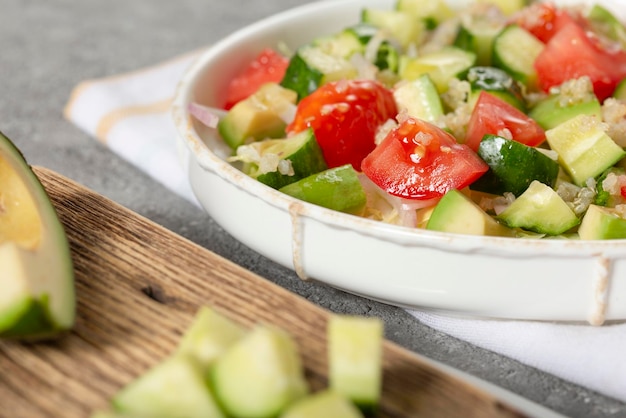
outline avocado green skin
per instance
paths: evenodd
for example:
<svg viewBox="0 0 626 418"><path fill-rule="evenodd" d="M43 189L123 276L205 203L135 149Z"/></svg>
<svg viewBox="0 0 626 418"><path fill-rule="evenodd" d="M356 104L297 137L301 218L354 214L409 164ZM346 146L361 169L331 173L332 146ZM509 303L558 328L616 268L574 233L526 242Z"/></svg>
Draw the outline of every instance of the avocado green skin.
<svg viewBox="0 0 626 418"><path fill-rule="evenodd" d="M43 295L39 300L33 298L29 298L15 306L13 312L5 312L5 316L0 321L0 338L18 339L41 340L53 337L64 329L58 326L50 316L49 311L47 295Z"/></svg>
<svg viewBox="0 0 626 418"><path fill-rule="evenodd" d="M343 166L332 168L308 177L279 189L282 192L301 200L331 209L347 213L356 214L360 213L366 205L366 196L356 172L352 166L349 164Z"/></svg>
<svg viewBox="0 0 626 418"><path fill-rule="evenodd" d="M47 234L54 237L55 245L54 250L58 258L60 271L51 272L51 279L55 279L54 274L63 279L58 283L62 288L65 296L64 305L67 315L63 318L57 318L52 311L49 293L41 293L36 297L28 295L13 303L8 309L0 313L0 338L15 339L30 341L54 339L74 327L76 312L76 299L74 283L74 269L68 240L59 218L46 190L18 147L0 130L0 159L5 158L14 165L15 170L19 170L22 180L27 184L35 202L42 214L42 219L48 230ZM10 277L0 277L0 282L4 279L10 281Z"/></svg>
<svg viewBox="0 0 626 418"><path fill-rule="evenodd" d="M486 135L479 145L478 154L491 168L480 178L470 186L471 189L494 194L502 194L506 192L510 192L517 196L521 195L528 187L533 180L539 181L551 187L555 185L559 171L558 163L534 148L512 140L493 135Z"/></svg>

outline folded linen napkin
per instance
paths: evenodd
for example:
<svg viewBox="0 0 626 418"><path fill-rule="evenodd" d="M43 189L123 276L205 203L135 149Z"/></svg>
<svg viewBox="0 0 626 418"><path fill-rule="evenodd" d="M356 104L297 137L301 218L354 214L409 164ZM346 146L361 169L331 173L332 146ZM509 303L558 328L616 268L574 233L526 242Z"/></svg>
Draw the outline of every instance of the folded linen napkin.
<svg viewBox="0 0 626 418"><path fill-rule="evenodd" d="M177 82L199 52L181 56L164 63L134 72L101 79L86 81L75 87L64 111L67 119L172 190L191 201L196 202L182 166L176 132L169 110ZM476 345L496 352L619 400L626 402L626 363L624 356L626 345L626 323L610 324L599 327L582 324L578 325L506 320L474 319L454 317L410 309L411 314L426 325Z"/></svg>

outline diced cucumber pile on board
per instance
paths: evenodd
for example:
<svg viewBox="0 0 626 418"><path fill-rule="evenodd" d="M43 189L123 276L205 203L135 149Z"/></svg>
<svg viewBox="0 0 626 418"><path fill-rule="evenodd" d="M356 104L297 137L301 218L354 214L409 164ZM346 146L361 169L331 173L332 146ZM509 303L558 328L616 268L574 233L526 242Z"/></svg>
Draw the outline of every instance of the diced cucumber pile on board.
<svg viewBox="0 0 626 418"><path fill-rule="evenodd" d="M383 325L381 319L370 317L331 315L328 321L328 387L314 392L309 387L296 341L285 331L269 324L259 324L247 329L206 305L199 310L194 320L184 334L175 352L120 389L111 399L111 409L93 412L92 418L144 417L157 418L211 418L215 417L248 418L315 418L319 417L350 418L361 418L366 414L377 410L382 390L382 363Z"/></svg>
<svg viewBox="0 0 626 418"><path fill-rule="evenodd" d="M443 0L397 0L390 9L363 8L359 19L332 33L324 33L291 51L270 44L229 86L226 97L244 97L240 86L256 83L256 89L233 105L217 125L219 133L232 150L230 161L250 176L275 189L318 206L397 225L462 234L489 235L516 238L618 239L626 237L620 222L626 218L626 28L611 10L599 5L558 7L548 2L489 0L468 1L462 9L454 9ZM252 68L263 68L251 78Z"/></svg>

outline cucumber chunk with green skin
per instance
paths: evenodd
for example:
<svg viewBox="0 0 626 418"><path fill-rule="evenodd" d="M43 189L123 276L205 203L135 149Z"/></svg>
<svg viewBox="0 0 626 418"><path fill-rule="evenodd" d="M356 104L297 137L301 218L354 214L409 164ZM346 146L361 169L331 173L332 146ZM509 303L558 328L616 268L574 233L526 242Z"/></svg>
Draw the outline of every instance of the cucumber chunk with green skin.
<svg viewBox="0 0 626 418"><path fill-rule="evenodd" d="M476 54L476 64L480 66L491 66L493 62L493 47L495 39L502 29L503 25L501 21L494 21L486 16L478 15L473 15L471 18L463 19L453 45L472 52Z"/></svg>
<svg viewBox="0 0 626 418"><path fill-rule="evenodd" d="M622 239L626 238L626 221L624 214L616 210L595 205L590 205L583 218L580 226L578 232L580 239L587 240Z"/></svg>
<svg viewBox="0 0 626 418"><path fill-rule="evenodd" d="M410 116L425 120L434 123L444 114L443 105L436 87L428 74L423 74L414 80L401 82L397 85L393 92L394 97L399 111L405 111Z"/></svg>
<svg viewBox="0 0 626 418"><path fill-rule="evenodd" d="M575 184L579 186L584 186L589 178L595 178L625 156L626 152L609 137L604 130L599 118L587 115L579 115L562 123L556 127L546 131L546 138L551 149L557 152L560 164L570 176Z"/></svg>
<svg viewBox="0 0 626 418"><path fill-rule="evenodd" d="M514 79L505 71L495 67L483 66L477 66L469 69L467 73L464 77L470 84L471 88L471 100L475 101L481 91L487 91L517 108L523 112L526 112L526 105L521 86L518 81Z"/></svg>
<svg viewBox="0 0 626 418"><path fill-rule="evenodd" d="M553 236L562 234L579 224L580 220L573 211L561 197L550 187L538 181L533 181L525 192L509 205L497 218L507 225L512 228L519 228L539 233Z"/></svg>
<svg viewBox="0 0 626 418"><path fill-rule="evenodd" d="M532 118L545 130L554 128L572 118L582 114L600 118L602 113L601 104L595 96L591 97L587 100L570 103L559 93L555 93L540 101L530 110L529 115Z"/></svg>
<svg viewBox="0 0 626 418"><path fill-rule="evenodd" d="M319 47L312 45L306 45L298 49L290 61L280 85L295 92L299 101L326 83L343 79L353 79L357 77L358 71L356 67L345 57L333 55Z"/></svg>
<svg viewBox="0 0 626 418"><path fill-rule="evenodd" d="M331 168L280 188L279 191L301 200L337 211L353 214L360 214L365 207L367 198L357 173L351 165L349 164L339 167Z"/></svg>
<svg viewBox="0 0 626 418"><path fill-rule="evenodd" d="M259 90L247 98L237 103L218 123L218 131L224 142L234 150L246 142L268 138L279 138L285 135L286 123L283 116L296 102L297 98L296 93L275 83L268 83L261 86Z"/></svg>
<svg viewBox="0 0 626 418"><path fill-rule="evenodd" d="M383 325L379 318L371 317L342 316L331 316L328 323L327 334L328 341L329 381L329 388L334 391L343 395L350 399L364 412L371 412L376 410L380 400L382 383L382 357Z"/></svg>
<svg viewBox="0 0 626 418"><path fill-rule="evenodd" d="M407 48L411 44L419 44L426 31L426 26L424 21L414 18L411 14L397 10L393 10L366 8L362 10L361 20L362 22L371 24L385 31L391 36L398 41L403 48Z"/></svg>
<svg viewBox="0 0 626 418"><path fill-rule="evenodd" d="M271 187L277 189L300 180L316 173L323 171L328 168L321 149L311 128L287 138L261 141L239 147L237 151L237 157L244 161L244 173Z"/></svg>
<svg viewBox="0 0 626 418"><path fill-rule="evenodd" d="M478 155L489 165L490 169L474 183L470 185L471 189L499 195L509 191L516 196L521 195L533 181L539 181L551 187L555 186L559 173L559 164L543 153L535 148L527 146L516 141L493 135L486 135L481 142L477 151Z"/></svg>
<svg viewBox="0 0 626 418"><path fill-rule="evenodd" d="M14 144L0 132L0 337L34 340L54 338L74 325L76 305L72 259L65 231L43 186Z"/></svg>
<svg viewBox="0 0 626 418"><path fill-rule="evenodd" d="M424 74L428 74L433 81L439 93L443 93L447 91L451 80L467 72L468 69L475 65L476 59L476 54L453 46L449 46L436 51L424 54L417 57L410 57L406 55L401 56L399 74L402 79L407 80L413 80Z"/></svg>
<svg viewBox="0 0 626 418"><path fill-rule="evenodd" d="M360 410L349 400L345 397L331 390L326 390L307 396L288 408L279 418L318 418L322 417L343 418L362 418L364 417Z"/></svg>
<svg viewBox="0 0 626 418"><path fill-rule="evenodd" d="M180 355L170 357L155 366L120 390L112 399L112 405L117 412L130 415L155 418L183 417L188 418L220 418L225 417L215 399L207 383L201 367L190 357Z"/></svg>
<svg viewBox="0 0 626 418"><path fill-rule="evenodd" d="M506 236L511 237L515 236L515 231L503 225L487 213L468 197L458 190L452 189L445 194L437 204L431 214L427 224L426 229L444 232L473 235L496 236Z"/></svg>
<svg viewBox="0 0 626 418"><path fill-rule="evenodd" d="M625 171L623 167L611 167L603 173L597 178L596 185L596 195L594 200L594 204L601 206L606 206L613 207L617 204L621 204L623 201L622 197L617 198L608 191L604 189L604 182L610 175L620 176L625 174Z"/></svg>
<svg viewBox="0 0 626 418"><path fill-rule="evenodd" d="M498 34L494 40L493 53L493 65L506 71L515 79L521 82L531 91L537 89L537 73L534 67L534 63L537 57L545 47L543 43L528 31L517 25L513 24L506 27Z"/></svg>
<svg viewBox="0 0 626 418"><path fill-rule="evenodd" d="M246 330L241 326L207 306L203 306L197 313L192 324L187 329L182 338L176 351L176 355L183 355L193 357L199 364L205 368L209 367L217 358L235 343L245 336Z"/></svg>
<svg viewBox="0 0 626 418"><path fill-rule="evenodd" d="M217 399L228 416L258 418L278 416L287 406L309 393L297 347L291 337L284 331L271 326L259 325L216 360L210 374L211 380Z"/></svg>

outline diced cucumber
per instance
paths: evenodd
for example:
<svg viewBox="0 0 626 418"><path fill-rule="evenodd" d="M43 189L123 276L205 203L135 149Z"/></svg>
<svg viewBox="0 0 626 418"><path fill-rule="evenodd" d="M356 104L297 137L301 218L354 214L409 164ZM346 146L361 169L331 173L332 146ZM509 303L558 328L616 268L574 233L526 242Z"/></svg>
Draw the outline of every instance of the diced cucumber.
<svg viewBox="0 0 626 418"><path fill-rule="evenodd" d="M497 6L506 16L510 16L521 10L529 4L529 0L476 0L477 2L482 3L488 3Z"/></svg>
<svg viewBox="0 0 626 418"><path fill-rule="evenodd" d="M396 0L396 10L407 13L415 18L425 21L427 29L432 29L439 25L442 21L452 18L455 15L453 11L444 0Z"/></svg>
<svg viewBox="0 0 626 418"><path fill-rule="evenodd" d="M218 401L229 416L259 418L276 416L289 405L307 394L308 388L297 347L291 336L284 331L268 325L259 325L216 360L210 374L212 386Z"/></svg>
<svg viewBox="0 0 626 418"><path fill-rule="evenodd" d="M523 112L527 111L524 97L522 92L522 88L517 80L513 79L506 71L495 67L485 66L477 66L469 69L465 78L471 84L471 96L470 101L476 101L481 91L486 91L512 105Z"/></svg>
<svg viewBox="0 0 626 418"><path fill-rule="evenodd" d="M529 32L518 25L512 24L503 29L496 37L494 41L493 54L493 64L509 73L514 78L518 80L526 86L531 91L538 88L537 73L534 67L534 63L537 57L545 47L543 43Z"/></svg>
<svg viewBox="0 0 626 418"><path fill-rule="evenodd" d="M362 22L371 24L383 30L396 40L405 48L412 44L419 44L421 41L426 29L425 22L419 19L414 18L411 14L396 10L377 9L371 8L366 8L362 10L361 20Z"/></svg>
<svg viewBox="0 0 626 418"><path fill-rule="evenodd" d="M277 189L300 180L316 173L323 171L328 168L321 149L311 128L289 137L281 139L271 139L257 142L239 147L237 151L237 157L246 163L244 167L244 172L259 181L273 188Z"/></svg>
<svg viewBox="0 0 626 418"><path fill-rule="evenodd" d="M444 232L463 234L493 236L507 236L511 237L515 235L514 231L499 222L487 213L468 197L458 190L452 189L445 194L437 204L431 214L427 224L426 229Z"/></svg>
<svg viewBox="0 0 626 418"><path fill-rule="evenodd" d="M382 358L383 324L378 318L370 317L342 316L331 316L328 323L328 336L329 388L349 398L360 408L365 411L371 411L376 409L380 400L382 383Z"/></svg>
<svg viewBox="0 0 626 418"><path fill-rule="evenodd" d="M502 194L510 192L517 196L521 195L533 181L539 181L551 187L555 186L559 171L559 164L537 149L512 140L493 135L486 135L481 142L477 151L479 156L491 167L486 173L470 186L471 189L494 194Z"/></svg>
<svg viewBox="0 0 626 418"><path fill-rule="evenodd" d="M444 113L442 102L436 87L428 74L424 74L411 81L405 81L398 84L393 93L399 111L405 111L410 116L435 123Z"/></svg>
<svg viewBox="0 0 626 418"><path fill-rule="evenodd" d="M158 364L120 390L112 399L112 404L116 411L125 414L143 417L159 418L174 417L201 418L224 417L206 381L201 368L189 357L180 355L171 357Z"/></svg>
<svg viewBox="0 0 626 418"><path fill-rule="evenodd" d="M404 54L400 60L400 68L399 73L401 78L407 80L413 80L424 74L428 74L436 86L439 93L447 91L451 80L456 77L467 72L476 62L476 55L457 47L449 46L434 52L427 53L417 57L410 57Z"/></svg>
<svg viewBox="0 0 626 418"><path fill-rule="evenodd" d="M601 108L601 104L595 96L589 98L588 100L578 101L571 103L559 93L554 93L539 102L530 110L529 115L532 118L545 130L551 129L568 120L581 114L593 116L600 118L602 113Z"/></svg>
<svg viewBox="0 0 626 418"><path fill-rule="evenodd" d="M280 85L297 93L297 99L298 101L305 97L326 83L343 79L353 79L359 74L355 67L349 60L342 56L337 56L325 51L321 48L311 45L306 45L298 49L298 50L291 59Z"/></svg>
<svg viewBox="0 0 626 418"><path fill-rule="evenodd" d="M604 189L604 182L606 178L612 175L615 176L625 175L625 171L623 167L619 167L615 166L608 169L597 178L596 185L596 195L594 201L595 204L599 206L606 206L613 207L617 204L621 204L623 199L619 197L619 201L608 191Z"/></svg>
<svg viewBox="0 0 626 418"><path fill-rule="evenodd" d="M210 366L215 360L219 356L237 341L245 336L246 330L228 318L220 314L213 309L203 305L197 313L192 324L188 327L179 344L176 354L181 355L191 356L201 365L206 368Z"/></svg>
<svg viewBox="0 0 626 418"><path fill-rule="evenodd" d="M310 395L298 401L284 412L280 418L319 418L323 417L342 418L363 418L361 411L349 400L344 396L336 392L329 390L326 390Z"/></svg>
<svg viewBox="0 0 626 418"><path fill-rule="evenodd" d="M398 45L391 42L383 37L383 39L375 52L375 57L371 57L367 56L379 70L388 70L394 72L394 73L398 71L400 53ZM369 23L361 22L344 30L351 33L361 42L362 48L359 52L366 54L366 47L374 36L379 36L382 29L379 28Z"/></svg>
<svg viewBox="0 0 626 418"><path fill-rule="evenodd" d="M279 191L301 200L331 209L342 212L354 214L360 214L364 209L366 202L366 196L357 173L351 165L349 164L343 166L332 168L312 175L303 179L280 188Z"/></svg>
<svg viewBox="0 0 626 418"><path fill-rule="evenodd" d="M595 205L590 205L583 218L578 231L579 237L584 240L622 239L626 238L626 220L623 213L616 210Z"/></svg>
<svg viewBox="0 0 626 418"><path fill-rule="evenodd" d="M266 83L257 92L233 106L225 117L221 118L218 124L218 131L225 142L234 150L248 140L259 140L267 138L276 138L284 136L286 124L282 115L295 104L297 97L296 93L275 83Z"/></svg>
<svg viewBox="0 0 626 418"><path fill-rule="evenodd" d="M550 148L558 153L560 164L570 176L575 184L579 186L584 186L588 179L596 177L625 156L626 152L611 139L605 132L598 117L583 115L578 115L547 131L546 136Z"/></svg>
<svg viewBox="0 0 626 418"><path fill-rule="evenodd" d="M471 18L463 19L460 26L455 40L454 45L465 50L471 51L476 54L476 64L480 66L491 66L493 61L492 57L493 53L494 40L503 28L503 23L499 20L490 19L486 16L478 15L473 15Z"/></svg>
<svg viewBox="0 0 626 418"><path fill-rule="evenodd" d="M579 224L580 221L573 211L562 198L558 195L554 189L538 181L533 181L525 192L520 196L497 217L511 228L520 228L531 231L552 236L564 233Z"/></svg>

